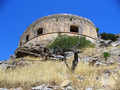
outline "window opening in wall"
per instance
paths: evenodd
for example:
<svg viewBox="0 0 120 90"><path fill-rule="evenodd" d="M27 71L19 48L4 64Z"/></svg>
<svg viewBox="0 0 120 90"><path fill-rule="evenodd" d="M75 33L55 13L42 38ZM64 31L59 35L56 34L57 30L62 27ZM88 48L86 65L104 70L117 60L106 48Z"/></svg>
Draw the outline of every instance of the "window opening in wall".
<svg viewBox="0 0 120 90"><path fill-rule="evenodd" d="M71 17L70 20L71 21L74 19Z"/></svg>
<svg viewBox="0 0 120 90"><path fill-rule="evenodd" d="M71 25L70 28L70 32L73 32L78 33L79 31L79 27L77 26Z"/></svg>
<svg viewBox="0 0 120 90"><path fill-rule="evenodd" d="M43 28L39 28L37 31L37 35L39 35L43 34Z"/></svg>
<svg viewBox="0 0 120 90"><path fill-rule="evenodd" d="M56 22L58 22L58 18L56 18Z"/></svg>
<svg viewBox="0 0 120 90"><path fill-rule="evenodd" d="M26 42L29 41L29 35L27 35L26 38Z"/></svg>

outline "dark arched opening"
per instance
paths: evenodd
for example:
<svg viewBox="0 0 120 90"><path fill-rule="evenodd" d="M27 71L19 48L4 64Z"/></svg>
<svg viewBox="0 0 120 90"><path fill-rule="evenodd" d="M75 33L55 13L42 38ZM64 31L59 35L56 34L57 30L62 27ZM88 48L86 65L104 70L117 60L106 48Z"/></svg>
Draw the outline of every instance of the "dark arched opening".
<svg viewBox="0 0 120 90"><path fill-rule="evenodd" d="M74 25L71 25L70 28L70 32L73 32L78 33L79 31L79 27Z"/></svg>
<svg viewBox="0 0 120 90"><path fill-rule="evenodd" d="M39 35L43 34L43 28L39 28L37 31L37 35Z"/></svg>
<svg viewBox="0 0 120 90"><path fill-rule="evenodd" d="M26 38L26 42L29 41L29 35L27 35Z"/></svg>

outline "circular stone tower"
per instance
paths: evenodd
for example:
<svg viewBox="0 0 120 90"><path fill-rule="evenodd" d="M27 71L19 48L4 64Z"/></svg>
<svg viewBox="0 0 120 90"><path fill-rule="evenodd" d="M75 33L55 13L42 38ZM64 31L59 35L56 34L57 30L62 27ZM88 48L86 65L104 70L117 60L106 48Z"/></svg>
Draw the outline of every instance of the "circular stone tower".
<svg viewBox="0 0 120 90"><path fill-rule="evenodd" d="M79 16L68 14L55 14L57 15L52 15L41 18L36 21L28 27L26 31L25 31L21 37L19 44L19 47L26 46L36 45L38 44L42 46L45 46L53 40L60 34L75 35L81 35L93 38L93 39L97 39L97 35L96 28L92 22L86 18L81 17Z"/></svg>

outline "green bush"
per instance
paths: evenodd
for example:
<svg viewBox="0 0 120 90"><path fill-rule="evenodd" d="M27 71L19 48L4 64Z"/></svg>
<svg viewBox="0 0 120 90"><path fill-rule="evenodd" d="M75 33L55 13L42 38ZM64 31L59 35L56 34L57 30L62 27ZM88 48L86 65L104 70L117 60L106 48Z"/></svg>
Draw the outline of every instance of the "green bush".
<svg viewBox="0 0 120 90"><path fill-rule="evenodd" d="M94 47L94 44L92 44L89 40L86 40L86 38L85 37L82 37L80 38L78 36L67 36L67 35L60 35L54 40L55 41L48 45L48 48L56 48L56 47L59 47L61 49L65 51L67 51L70 50L71 48L76 47L80 49L80 48L85 48L85 47ZM79 43L80 43L80 44ZM79 45L78 44L79 44Z"/></svg>
<svg viewBox="0 0 120 90"><path fill-rule="evenodd" d="M110 58L110 53L108 52L104 52L103 55L105 59L106 62L109 56Z"/></svg>
<svg viewBox="0 0 120 90"><path fill-rule="evenodd" d="M109 40L116 41L118 39L118 35L117 37L116 35L111 33L107 33L103 32L101 35L101 38L105 40Z"/></svg>

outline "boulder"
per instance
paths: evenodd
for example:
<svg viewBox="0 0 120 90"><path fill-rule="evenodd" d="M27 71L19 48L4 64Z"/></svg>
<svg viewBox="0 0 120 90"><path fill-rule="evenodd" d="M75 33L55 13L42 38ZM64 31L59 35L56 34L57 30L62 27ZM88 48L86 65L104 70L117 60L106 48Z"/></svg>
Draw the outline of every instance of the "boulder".
<svg viewBox="0 0 120 90"><path fill-rule="evenodd" d="M65 90L76 90L72 88L72 86L69 86L64 89Z"/></svg>
<svg viewBox="0 0 120 90"><path fill-rule="evenodd" d="M109 46L112 42L111 40L102 40L102 38L99 42L99 46L101 47L105 47Z"/></svg>
<svg viewBox="0 0 120 90"><path fill-rule="evenodd" d="M84 90L93 90L93 88L87 88Z"/></svg>
<svg viewBox="0 0 120 90"><path fill-rule="evenodd" d="M0 69L4 70L11 69L9 68L13 69L17 66L13 65L11 65L6 63L2 63L1 65L0 63Z"/></svg>
<svg viewBox="0 0 120 90"><path fill-rule="evenodd" d="M46 87L48 86L44 84L39 86L33 87L32 86L32 90L54 90L52 88Z"/></svg>
<svg viewBox="0 0 120 90"><path fill-rule="evenodd" d="M61 55L57 55L53 54L51 58L53 60L63 60L64 58L65 57Z"/></svg>
<svg viewBox="0 0 120 90"><path fill-rule="evenodd" d="M60 86L62 87L66 87L71 86L71 84L72 82L68 80L66 80L63 82L62 83Z"/></svg>
<svg viewBox="0 0 120 90"><path fill-rule="evenodd" d="M120 54L120 48L116 47L113 47L110 51L111 55L114 56L119 56Z"/></svg>
<svg viewBox="0 0 120 90"><path fill-rule="evenodd" d="M115 47L120 45L120 41L117 41L112 43L110 44Z"/></svg>
<svg viewBox="0 0 120 90"><path fill-rule="evenodd" d="M33 87L32 86L32 90L44 90L45 86L47 85L44 84L39 86Z"/></svg>

